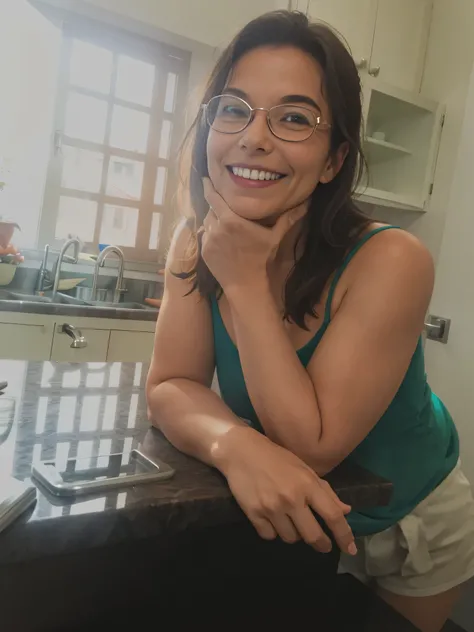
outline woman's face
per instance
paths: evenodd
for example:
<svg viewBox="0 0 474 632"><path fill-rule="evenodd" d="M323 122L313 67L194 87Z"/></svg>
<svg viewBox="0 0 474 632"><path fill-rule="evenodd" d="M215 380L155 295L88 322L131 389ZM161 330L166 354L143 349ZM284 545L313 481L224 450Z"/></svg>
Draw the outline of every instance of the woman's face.
<svg viewBox="0 0 474 632"><path fill-rule="evenodd" d="M345 154L341 149L335 156L329 156L330 144L330 129L319 129L307 140L295 142L281 140L272 134L267 123L266 112L258 111L247 128L237 134L226 134L210 129L207 145L208 171L214 187L234 212L249 220L262 220L276 218L285 211L294 208L307 200L319 183L329 182L337 173L342 165ZM224 93L231 91L244 99L253 108L269 108L282 103L289 103L309 108L325 122L331 123L331 115L323 93L323 73L318 63L310 56L297 48L289 47L262 47L247 53L235 66L230 76ZM264 171L278 174L278 179L261 181L250 180L233 173L233 168Z"/></svg>

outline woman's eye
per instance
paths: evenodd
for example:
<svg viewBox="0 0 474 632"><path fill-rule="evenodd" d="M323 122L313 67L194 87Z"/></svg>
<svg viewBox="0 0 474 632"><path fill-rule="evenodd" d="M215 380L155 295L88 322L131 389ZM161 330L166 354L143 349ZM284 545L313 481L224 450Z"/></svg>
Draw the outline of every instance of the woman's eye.
<svg viewBox="0 0 474 632"><path fill-rule="evenodd" d="M227 106L223 106L219 114L220 116L235 117L246 118L249 114L241 107L231 105Z"/></svg>
<svg viewBox="0 0 474 632"><path fill-rule="evenodd" d="M309 120L304 114L298 113L288 113L283 116L280 122L284 123L293 124L291 125L312 126Z"/></svg>

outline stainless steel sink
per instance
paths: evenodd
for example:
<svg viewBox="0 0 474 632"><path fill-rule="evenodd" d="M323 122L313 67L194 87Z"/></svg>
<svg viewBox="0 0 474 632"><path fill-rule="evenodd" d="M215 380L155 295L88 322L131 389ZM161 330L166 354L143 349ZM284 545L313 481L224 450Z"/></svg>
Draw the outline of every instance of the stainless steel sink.
<svg viewBox="0 0 474 632"><path fill-rule="evenodd" d="M0 290L0 300L28 301L29 302L51 303L50 299L44 296L40 296L13 292L6 290Z"/></svg>
<svg viewBox="0 0 474 632"><path fill-rule="evenodd" d="M27 294L19 292L14 292L7 290L0 290L0 300L9 300L31 302L39 303L58 304L84 305L88 305L88 303L80 299L63 294L57 293L54 302L51 296L47 296L31 294Z"/></svg>
<svg viewBox="0 0 474 632"><path fill-rule="evenodd" d="M118 303L101 301L88 301L88 305L100 307L114 308L119 309L137 309L144 310L148 308L144 305L136 302L122 302Z"/></svg>
<svg viewBox="0 0 474 632"><path fill-rule="evenodd" d="M140 303L134 302L128 302L118 303L102 301L87 301L71 296L57 292L54 300L49 296L41 296L33 294L28 294L6 290L0 290L0 300L7 300L54 304L73 305L79 306L102 307L121 309L132 309L143 310L154 309Z"/></svg>

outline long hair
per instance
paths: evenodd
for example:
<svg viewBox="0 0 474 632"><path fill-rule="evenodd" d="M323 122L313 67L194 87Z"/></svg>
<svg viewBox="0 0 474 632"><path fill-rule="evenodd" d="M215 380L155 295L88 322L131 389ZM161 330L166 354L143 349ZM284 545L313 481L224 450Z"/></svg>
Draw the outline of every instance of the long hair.
<svg viewBox="0 0 474 632"><path fill-rule="evenodd" d="M332 182L318 184L311 197L308 212L303 221L299 242L303 248L295 248L295 263L286 281L284 293L285 317L305 329L305 315L317 316L315 309L330 276L342 262L344 255L370 220L357 208L353 200L353 195L363 175L365 162L362 150L362 112L360 79L353 59L337 35L324 23L310 23L302 12L276 11L257 17L243 28L221 55L209 78L201 104L207 103L212 97L223 93L231 71L240 59L250 51L265 46L290 46L300 49L315 59L323 69L323 87L332 117L330 152L334 154L343 142L347 144L348 152L342 167ZM209 209L204 196L202 178L209 176L206 149L209 129L201 107L182 145L182 166L188 159L186 188L192 216L188 223L192 232L187 254L191 271L177 275L192 280L192 291L198 291L204 298L221 293L217 282L202 259L200 229Z"/></svg>

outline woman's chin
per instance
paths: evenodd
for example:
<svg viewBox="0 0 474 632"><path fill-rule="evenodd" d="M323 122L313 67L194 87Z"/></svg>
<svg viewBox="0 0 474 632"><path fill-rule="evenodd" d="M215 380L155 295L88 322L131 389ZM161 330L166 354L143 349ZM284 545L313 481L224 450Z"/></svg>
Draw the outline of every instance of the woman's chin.
<svg viewBox="0 0 474 632"><path fill-rule="evenodd" d="M255 221L264 225L273 225L281 213L282 212L277 212L268 210L266 211L260 207L257 208L247 207L243 205L235 205L232 209L235 213L244 219L251 221Z"/></svg>

